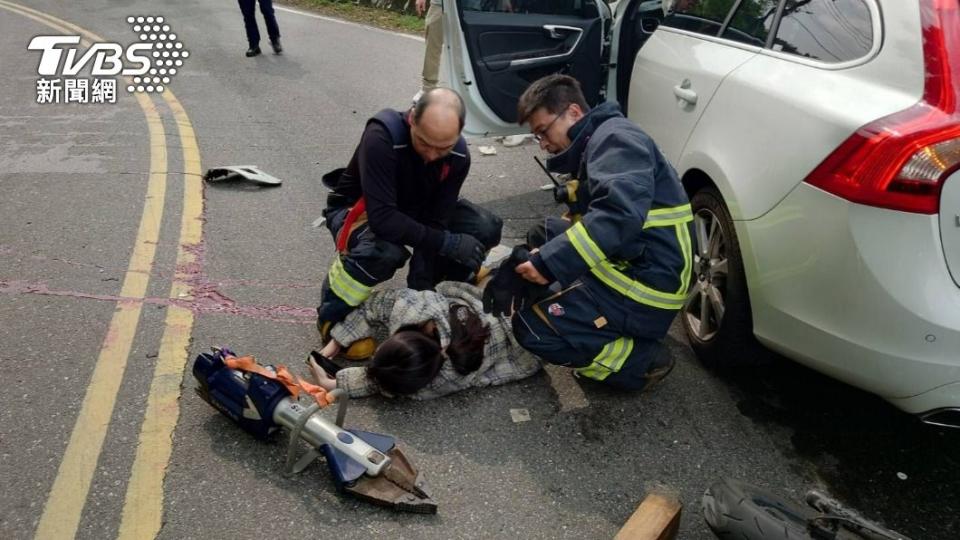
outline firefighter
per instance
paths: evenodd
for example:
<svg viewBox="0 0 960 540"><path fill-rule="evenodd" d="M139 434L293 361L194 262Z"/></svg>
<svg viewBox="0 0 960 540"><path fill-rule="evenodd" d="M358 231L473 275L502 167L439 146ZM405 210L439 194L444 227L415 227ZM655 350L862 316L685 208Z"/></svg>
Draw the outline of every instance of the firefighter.
<svg viewBox="0 0 960 540"><path fill-rule="evenodd" d="M461 135L466 110L458 94L446 88L436 88L423 94L409 111L382 110L367 122L363 135L347 167L326 174L323 181L331 190L324 213L326 224L334 238L338 253L324 283L317 324L323 341L328 340L330 328L366 299L375 285L389 279L410 260L407 284L410 289L429 290L442 280L466 281L476 274L488 250L500 242L502 222L497 216L458 196L471 166L466 141ZM370 357L374 348L373 342L363 342L353 347L347 356L353 358Z"/></svg>
<svg viewBox="0 0 960 540"><path fill-rule="evenodd" d="M641 390L670 373L673 363L660 344L687 294L693 268L692 212L689 201L673 167L666 160L650 137L621 113L617 104L605 103L590 110L576 80L566 75L550 75L531 83L518 102L518 122L527 124L542 148L553 154L546 167L553 172L570 174L574 179L566 184L564 197L571 210L565 218L549 218L528 234L529 259L514 266L514 271L528 281L540 285L551 285L550 294L528 303L513 314L513 332L522 346L550 363L572 367L576 376L631 390Z"/></svg>

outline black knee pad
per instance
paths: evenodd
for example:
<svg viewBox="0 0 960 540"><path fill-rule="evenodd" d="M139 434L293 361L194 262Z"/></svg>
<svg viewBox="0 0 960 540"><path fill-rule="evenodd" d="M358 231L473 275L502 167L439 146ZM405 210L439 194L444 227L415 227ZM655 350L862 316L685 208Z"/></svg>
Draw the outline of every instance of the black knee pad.
<svg viewBox="0 0 960 540"><path fill-rule="evenodd" d="M526 237L526 244L530 249L542 247L546 242L546 231L545 224L542 222L528 230Z"/></svg>
<svg viewBox="0 0 960 540"><path fill-rule="evenodd" d="M465 199L460 199L458 203L449 227L450 232L470 234L479 240L486 248L490 249L500 243L502 234L503 220L495 214Z"/></svg>
<svg viewBox="0 0 960 540"><path fill-rule="evenodd" d="M500 217L490 212L486 212L479 224L479 229L476 238L488 249L492 248L500 244L502 236L503 221Z"/></svg>
<svg viewBox="0 0 960 540"><path fill-rule="evenodd" d="M404 246L385 241L377 240L374 247L375 255L372 259L377 267L382 267L385 271L389 268L389 275L387 279L398 269L403 267L406 263L410 256L410 253Z"/></svg>
<svg viewBox="0 0 960 540"><path fill-rule="evenodd" d="M403 267L410 256L410 252L401 245L377 239L365 241L360 241L350 250L344 258L344 265L350 275L362 283L370 285L390 279L397 270Z"/></svg>

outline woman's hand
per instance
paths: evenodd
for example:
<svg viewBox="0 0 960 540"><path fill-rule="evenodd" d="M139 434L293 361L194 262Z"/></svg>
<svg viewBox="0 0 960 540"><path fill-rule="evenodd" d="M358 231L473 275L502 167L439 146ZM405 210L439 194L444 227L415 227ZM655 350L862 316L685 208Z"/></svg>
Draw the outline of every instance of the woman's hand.
<svg viewBox="0 0 960 540"><path fill-rule="evenodd" d="M331 359L338 355L342 347L335 339L331 339L321 350L320 353L324 356Z"/></svg>
<svg viewBox="0 0 960 540"><path fill-rule="evenodd" d="M329 392L337 388L337 383L336 378L331 376L323 369L318 367L318 369L314 370L314 374L317 380L317 384Z"/></svg>
<svg viewBox="0 0 960 540"><path fill-rule="evenodd" d="M306 363L315 383L328 392L337 388L336 376L330 374L315 361L313 357L308 358Z"/></svg>

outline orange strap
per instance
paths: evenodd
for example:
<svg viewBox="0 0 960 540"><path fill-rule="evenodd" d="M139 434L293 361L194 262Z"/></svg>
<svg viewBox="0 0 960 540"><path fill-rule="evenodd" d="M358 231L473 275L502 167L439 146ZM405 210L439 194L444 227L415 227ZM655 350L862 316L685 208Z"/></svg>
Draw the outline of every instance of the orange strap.
<svg viewBox="0 0 960 540"><path fill-rule="evenodd" d="M302 380L294 375L283 365L278 365L275 373L258 364L253 356L244 356L240 357L228 356L224 358L224 362L229 368L246 372L255 373L269 379L279 382L295 397L299 397L301 390L312 396L321 407L325 407L333 402L325 389L321 387Z"/></svg>
<svg viewBox="0 0 960 540"><path fill-rule="evenodd" d="M339 253L346 253L348 245L349 236L353 231L353 225L365 211L365 200L362 196L349 211L347 215L336 240L336 247Z"/></svg>

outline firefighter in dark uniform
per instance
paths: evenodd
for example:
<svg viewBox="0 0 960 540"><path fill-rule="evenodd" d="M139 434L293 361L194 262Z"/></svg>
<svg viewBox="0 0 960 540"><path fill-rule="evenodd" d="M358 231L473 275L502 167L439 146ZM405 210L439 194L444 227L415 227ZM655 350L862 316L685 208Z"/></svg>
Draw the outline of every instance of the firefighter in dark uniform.
<svg viewBox="0 0 960 540"><path fill-rule="evenodd" d="M640 390L669 373L674 361L660 351L661 342L686 296L693 271L692 213L689 201L673 167L662 156L652 139L621 113L617 104L605 103L590 110L575 78L552 74L533 83L518 101L519 123L528 125L542 147L553 155L546 164L552 172L572 174L573 179L562 188L570 210L565 219L549 218L528 234L529 260L515 266L514 271L531 283L553 285L546 296L528 304L514 314L513 329L520 345L551 363L572 367L576 377L600 381L620 388Z"/></svg>
<svg viewBox="0 0 960 540"><path fill-rule="evenodd" d="M346 168L333 171L324 176L324 182L331 190L324 213L326 224L335 239L338 254L324 283L317 324L323 340L328 338L329 329L368 297L375 285L389 279L410 260L407 286L417 290L430 289L442 280L470 280L479 269L486 251L500 242L502 222L497 216L458 196L471 166L466 141L461 135L465 112L463 102L454 91L444 88L437 88L423 94L409 111L382 110L368 121L360 142ZM366 357L373 352L373 344L360 344L350 357Z"/></svg>

